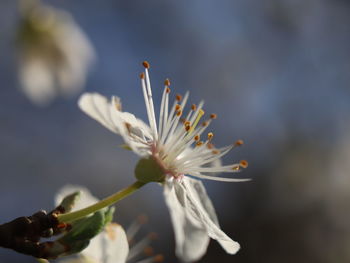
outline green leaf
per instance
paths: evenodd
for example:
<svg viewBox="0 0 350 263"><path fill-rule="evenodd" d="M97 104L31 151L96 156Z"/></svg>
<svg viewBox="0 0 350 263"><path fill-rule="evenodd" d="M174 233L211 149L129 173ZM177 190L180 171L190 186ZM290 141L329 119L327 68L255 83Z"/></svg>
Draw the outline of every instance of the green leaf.
<svg viewBox="0 0 350 263"><path fill-rule="evenodd" d="M152 182L161 182L165 180L164 172L160 166L158 165L154 159L150 157L151 158L144 159L140 159L135 168L135 177L136 177L138 181L145 183Z"/></svg>
<svg viewBox="0 0 350 263"><path fill-rule="evenodd" d="M92 216L88 217L86 217L73 223L72 228L69 232L60 239L61 242L69 244L77 241L80 240L92 239L94 237L103 230L103 229L105 225L105 214L102 210L95 212Z"/></svg>

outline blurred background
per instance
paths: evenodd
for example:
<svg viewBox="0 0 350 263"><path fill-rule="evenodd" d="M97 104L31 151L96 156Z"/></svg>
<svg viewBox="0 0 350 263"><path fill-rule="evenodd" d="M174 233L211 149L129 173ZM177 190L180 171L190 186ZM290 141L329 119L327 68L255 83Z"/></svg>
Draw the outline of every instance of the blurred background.
<svg viewBox="0 0 350 263"><path fill-rule="evenodd" d="M24 72L30 48L25 50L26 42L18 35L23 25L23 16L15 0L0 0L0 210L0 223L44 209L52 209L55 192L67 183L87 186L97 197L102 198L134 182L133 171L137 156L118 147L122 140L82 113L77 106L77 99L83 90L121 97L124 110L132 112L145 120L146 114L138 75L142 69L141 62L147 59L151 64L151 77L155 102L160 101L163 82L166 77L171 78L174 93L191 92L190 101L196 103L204 98L206 112L215 112L219 117L212 125L216 145L221 146L243 138L245 145L229 154L224 161L247 159L251 165L239 175L254 179L247 183L204 182L216 208L222 228L226 233L241 244L242 248L236 256L227 255L215 241L211 241L208 252L200 262L338 262L350 262L350 116L350 14L350 0L220 0L162 1L158 0L44 1L45 3L70 13L85 35L73 40L61 37L54 40L66 43L80 43L86 46L85 53L75 59L87 59L77 65L72 61L57 65L50 64L53 58L41 61L42 70L48 62L52 72L63 65L72 65L81 75L77 81L57 75L54 82L62 85L53 87L47 99L43 98L37 104L29 82L47 83L34 72ZM148 214L149 220L143 231L157 231L159 239L154 242L155 250L165 255L165 262L178 262L174 255L174 237L169 215L162 196L162 188L152 183L117 205L115 220L127 227L139 214ZM0 263L36 262L34 259L0 248ZM76 88L72 93L59 92L68 87ZM69 52L60 52L60 56L69 56Z"/></svg>

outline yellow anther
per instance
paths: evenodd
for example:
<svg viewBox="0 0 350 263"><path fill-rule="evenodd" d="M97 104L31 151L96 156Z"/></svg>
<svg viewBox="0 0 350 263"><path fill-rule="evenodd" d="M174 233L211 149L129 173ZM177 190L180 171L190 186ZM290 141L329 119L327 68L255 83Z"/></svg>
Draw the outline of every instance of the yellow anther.
<svg viewBox="0 0 350 263"><path fill-rule="evenodd" d="M182 98L183 97L179 94L176 95L176 99L179 103L180 102Z"/></svg>
<svg viewBox="0 0 350 263"><path fill-rule="evenodd" d="M237 146L242 146L244 144L243 140L237 140L234 145Z"/></svg>
<svg viewBox="0 0 350 263"><path fill-rule="evenodd" d="M248 162L245 160L241 160L239 164L242 168L247 168L248 166Z"/></svg>
<svg viewBox="0 0 350 263"><path fill-rule="evenodd" d="M144 79L145 78L145 74L142 72L143 73L140 73L139 77L140 75L140 79Z"/></svg>
<svg viewBox="0 0 350 263"><path fill-rule="evenodd" d="M149 69L150 68L150 64L146 61L145 60L142 64L145 68Z"/></svg>
<svg viewBox="0 0 350 263"><path fill-rule="evenodd" d="M197 108L196 104L192 104L191 106L191 110L195 111Z"/></svg>
<svg viewBox="0 0 350 263"><path fill-rule="evenodd" d="M167 78L164 82L165 87L166 86L170 86L170 80L168 79Z"/></svg>
<svg viewBox="0 0 350 263"><path fill-rule="evenodd" d="M190 125L190 121L185 121L184 124L185 126L189 126Z"/></svg>
<svg viewBox="0 0 350 263"><path fill-rule="evenodd" d="M175 109L177 111L179 111L181 108L182 107L178 104L176 104Z"/></svg>
<svg viewBox="0 0 350 263"><path fill-rule="evenodd" d="M213 138L214 134L211 132L209 132L207 136L209 141L210 140Z"/></svg>
<svg viewBox="0 0 350 263"><path fill-rule="evenodd" d="M232 167L232 170L237 171L241 168L240 167L239 165L236 165Z"/></svg>
<svg viewBox="0 0 350 263"><path fill-rule="evenodd" d="M199 141L200 140L200 136L198 135L197 134L194 138L195 141Z"/></svg>
<svg viewBox="0 0 350 263"><path fill-rule="evenodd" d="M217 117L217 115L213 113L213 114L210 115L211 120L212 119L216 119Z"/></svg>

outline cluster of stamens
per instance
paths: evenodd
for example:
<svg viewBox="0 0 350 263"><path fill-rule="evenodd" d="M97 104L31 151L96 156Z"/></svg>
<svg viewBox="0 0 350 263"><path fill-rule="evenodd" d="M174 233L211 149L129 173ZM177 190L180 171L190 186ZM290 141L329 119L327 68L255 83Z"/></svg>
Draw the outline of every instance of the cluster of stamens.
<svg viewBox="0 0 350 263"><path fill-rule="evenodd" d="M220 178L220 177L205 175L208 173L231 172L235 172L248 166L247 161L243 160L236 164L225 166L209 167L209 164L217 160L234 148L243 145L243 140L238 140L234 144L220 148L216 148L212 142L214 136L214 132L207 133L206 140L201 140L201 137L212 121L217 118L217 114L210 114L208 119L200 123L200 121L205 114L203 107L203 101L198 104L192 104L186 116L184 114L184 108L188 100L189 95L188 91L184 96L177 94L173 105L170 109L169 106L170 82L168 78L164 82L164 88L159 116L159 121L157 125L153 102L148 70L150 66L148 62L142 62L146 72L140 74L141 82L152 136L144 143L151 146L151 154L164 169L165 172L176 178L185 174L189 174L197 177L223 181L242 181L246 179Z"/></svg>

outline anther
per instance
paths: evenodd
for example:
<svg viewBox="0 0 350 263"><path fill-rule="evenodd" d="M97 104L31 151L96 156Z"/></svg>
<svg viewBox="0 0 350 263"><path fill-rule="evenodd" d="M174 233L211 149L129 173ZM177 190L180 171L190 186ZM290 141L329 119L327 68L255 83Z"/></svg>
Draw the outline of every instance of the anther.
<svg viewBox="0 0 350 263"><path fill-rule="evenodd" d="M182 110L178 110L176 114L179 118L182 114Z"/></svg>
<svg viewBox="0 0 350 263"><path fill-rule="evenodd" d="M203 142L202 141L198 141L196 144L196 147L202 146L203 144Z"/></svg>
<svg viewBox="0 0 350 263"><path fill-rule="evenodd" d="M192 104L191 107L191 108L194 112L197 108L196 104Z"/></svg>
<svg viewBox="0 0 350 263"><path fill-rule="evenodd" d="M200 140L200 136L198 135L197 134L194 138L195 141L199 141Z"/></svg>
<svg viewBox="0 0 350 263"><path fill-rule="evenodd" d="M207 146L208 149L213 149L214 147L215 146L211 143L208 143Z"/></svg>
<svg viewBox="0 0 350 263"><path fill-rule="evenodd" d="M146 61L142 62L142 64L145 68L149 69L150 68L150 64Z"/></svg>
<svg viewBox="0 0 350 263"><path fill-rule="evenodd" d="M239 165L236 165L232 167L232 170L237 171L241 168L240 167Z"/></svg>
<svg viewBox="0 0 350 263"><path fill-rule="evenodd" d="M204 121L201 125L204 127L208 125L208 122L206 121Z"/></svg>
<svg viewBox="0 0 350 263"><path fill-rule="evenodd" d="M190 126L191 122L190 124L190 121L185 121L184 124L186 126Z"/></svg>
<svg viewBox="0 0 350 263"><path fill-rule="evenodd" d="M184 118L180 118L180 122L184 124L188 121Z"/></svg>
<svg viewBox="0 0 350 263"><path fill-rule="evenodd" d="M188 131L192 128L191 127L190 125L185 125L185 130Z"/></svg>
<svg viewBox="0 0 350 263"><path fill-rule="evenodd" d="M212 150L212 153L215 154L219 154L220 153L219 150Z"/></svg>
<svg viewBox="0 0 350 263"><path fill-rule="evenodd" d="M140 75L140 79L144 79L145 78L145 74L142 72L143 73L140 73L139 77Z"/></svg>
<svg viewBox="0 0 350 263"><path fill-rule="evenodd" d="M161 254L159 254L154 257L154 262L159 263L164 261L164 256Z"/></svg>
<svg viewBox="0 0 350 263"><path fill-rule="evenodd" d="M168 79L167 78L164 82L165 87L166 86L170 86L170 80Z"/></svg>
<svg viewBox="0 0 350 263"><path fill-rule="evenodd" d="M182 98L183 97L179 94L176 95L176 99L179 103L180 102Z"/></svg>
<svg viewBox="0 0 350 263"><path fill-rule="evenodd" d="M239 164L242 168L247 168L248 166L248 162L245 160L241 160Z"/></svg>
<svg viewBox="0 0 350 263"><path fill-rule="evenodd" d="M214 134L211 132L209 132L207 136L209 141L213 138Z"/></svg>
<svg viewBox="0 0 350 263"><path fill-rule="evenodd" d="M242 146L244 144L243 140L237 140L234 145L237 146Z"/></svg>
<svg viewBox="0 0 350 263"><path fill-rule="evenodd" d="M147 256L152 256L154 252L153 248L149 246L145 248L144 249L144 254Z"/></svg>
<svg viewBox="0 0 350 263"><path fill-rule="evenodd" d="M168 93L169 94L171 90L170 89L168 86L166 89L166 93Z"/></svg>
<svg viewBox="0 0 350 263"><path fill-rule="evenodd" d="M211 120L212 119L216 119L217 117L217 115L213 113L213 114L210 115Z"/></svg>
<svg viewBox="0 0 350 263"><path fill-rule="evenodd" d="M176 104L175 109L177 111L179 111L181 108L182 107L178 104Z"/></svg>

